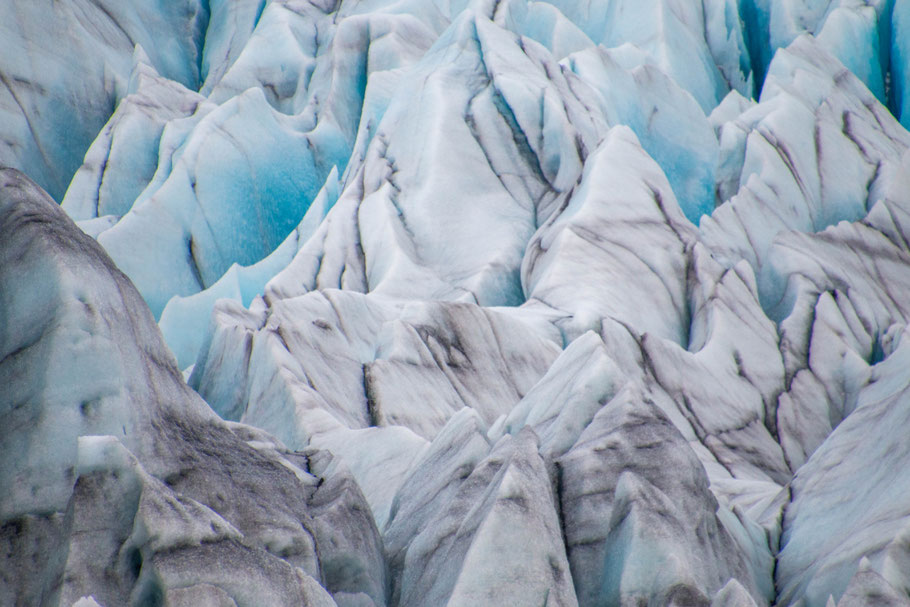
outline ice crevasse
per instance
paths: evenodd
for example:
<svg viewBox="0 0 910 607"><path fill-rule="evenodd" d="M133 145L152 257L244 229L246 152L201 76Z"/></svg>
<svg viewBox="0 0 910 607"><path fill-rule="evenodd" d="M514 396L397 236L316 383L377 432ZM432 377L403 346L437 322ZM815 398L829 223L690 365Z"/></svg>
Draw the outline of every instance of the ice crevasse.
<svg viewBox="0 0 910 607"><path fill-rule="evenodd" d="M452 605L702 605L711 607L910 605L910 237L910 2L903 0L163 0L0 3L0 303L0 604L65 606L166 605L405 607Z"/></svg>

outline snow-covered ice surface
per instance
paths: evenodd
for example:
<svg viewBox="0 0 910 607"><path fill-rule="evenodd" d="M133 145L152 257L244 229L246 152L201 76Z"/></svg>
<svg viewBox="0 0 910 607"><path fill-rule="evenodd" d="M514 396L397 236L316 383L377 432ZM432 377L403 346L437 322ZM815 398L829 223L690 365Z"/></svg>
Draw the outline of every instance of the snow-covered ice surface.
<svg viewBox="0 0 910 607"><path fill-rule="evenodd" d="M95 607L167 605L395 607L505 605L804 607L910 606L910 57L910 0L42 0L0 3L0 166L0 247L0 604Z"/></svg>

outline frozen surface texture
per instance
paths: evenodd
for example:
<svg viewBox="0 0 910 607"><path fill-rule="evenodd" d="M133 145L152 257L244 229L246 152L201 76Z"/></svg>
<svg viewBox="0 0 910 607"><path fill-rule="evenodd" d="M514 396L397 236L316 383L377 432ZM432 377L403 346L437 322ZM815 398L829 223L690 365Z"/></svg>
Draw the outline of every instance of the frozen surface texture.
<svg viewBox="0 0 910 607"><path fill-rule="evenodd" d="M339 607L540 606L852 607L910 605L910 126L910 1L896 0L39 0L0 3L0 166L0 248L0 604L62 607L335 605Z"/></svg>
<svg viewBox="0 0 910 607"><path fill-rule="evenodd" d="M88 594L104 605L166 603L189 604L183 593L217 596L241 605L334 604L325 589L363 594L382 605L386 582L382 543L363 496L345 467L321 451L294 453L260 430L223 421L186 385L141 296L94 240L82 233L51 199L19 172L7 169L0 172L3 318L1 379L3 384L2 467L3 498L0 504L3 604L69 604ZM21 280L23 271L34 278L27 286Z"/></svg>

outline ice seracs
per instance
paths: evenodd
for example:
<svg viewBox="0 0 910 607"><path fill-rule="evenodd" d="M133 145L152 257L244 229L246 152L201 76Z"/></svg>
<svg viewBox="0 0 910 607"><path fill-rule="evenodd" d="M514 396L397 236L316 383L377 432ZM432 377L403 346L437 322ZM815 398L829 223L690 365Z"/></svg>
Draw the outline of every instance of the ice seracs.
<svg viewBox="0 0 910 607"><path fill-rule="evenodd" d="M114 216L118 219L128 211L155 175L159 165L159 146L165 126L171 121L206 112L205 98L174 81L160 76L142 47L137 46L127 95L121 100L113 114L87 151L82 165L73 177L61 204L72 218L83 221L106 216Z"/></svg>
<svg viewBox="0 0 910 607"><path fill-rule="evenodd" d="M907 99L910 13L904 0L600 0L260 0L119 4L99 0L0 7L0 162L26 170L57 202L17 171L0 170L0 603L92 606L161 604L381 606L680 604L723 607L907 604L910 593L910 492L906 443L910 301L910 162ZM65 51L54 54L37 42L53 37Z"/></svg>
<svg viewBox="0 0 910 607"><path fill-rule="evenodd" d="M4 453L18 455L4 458L0 473L6 491L0 504L0 537L3 543L2 601L11 604L68 604L90 594L103 605L162 599L192 586L213 584L234 601L278 605L314 597L326 605L333 604L325 589L368 596L382 605L386 585L380 537L359 488L344 468L329 465L330 455L292 453L265 432L221 421L184 382L145 302L97 243L81 231L49 197L19 172L7 169L0 172L3 322L0 334L0 377L7 388L0 399L5 418L0 441Z"/></svg>
<svg viewBox="0 0 910 607"><path fill-rule="evenodd" d="M486 458L480 461L452 493L446 502L438 502L437 514L414 536L407 548L401 573L399 605L465 605L517 600L529 604L577 605L546 469L537 451L537 439L532 431L526 430L515 436L508 435L499 440Z"/></svg>
<svg viewBox="0 0 910 607"><path fill-rule="evenodd" d="M193 294L215 283L234 262L249 266L271 253L300 221L330 171L337 163L333 158L316 158L305 134L294 130L293 121L270 109L260 89L252 89L206 114L175 153L171 174L156 190L130 210L115 226L99 235L99 240L123 270L128 271L157 316L172 296ZM305 171L296 170L301 166L311 167Z"/></svg>
<svg viewBox="0 0 910 607"><path fill-rule="evenodd" d="M708 480L700 461L667 417L654 405L642 399L641 393L631 387L624 389L597 414L568 453L557 460L560 498L569 558L581 605L605 605L624 600L656 601L667 604L685 595L703 602L732 577L743 583L760 602L771 590L771 555L767 552L759 562L760 569L752 571L746 557L753 548L739 545L716 513L719 507L708 487Z"/></svg>
<svg viewBox="0 0 910 607"><path fill-rule="evenodd" d="M0 164L27 171L59 201L88 148L120 99L126 94L134 47L138 44L149 53L151 64L165 77L195 89L199 82L198 57L209 17L206 4L197 0L159 1L144 4L79 0L73 3L51 4L4 5L0 10L0 19L4 50L0 64L0 109L3 125Z"/></svg>
<svg viewBox="0 0 910 607"><path fill-rule="evenodd" d="M603 142L590 156L579 184L563 207L553 214L529 242L523 264L523 285L531 302L537 301L566 314L564 335L569 342L606 316L633 326L640 332L646 332L682 343L688 321L685 300L686 246L695 240L692 226L681 213L669 184L657 165L643 151L634 135L626 127L616 127L607 134ZM656 245L647 252L633 252L643 239ZM641 289L639 297L630 296L629 289ZM590 278L591 267L597 267L596 278ZM645 293L649 303L646 307L640 302Z"/></svg>

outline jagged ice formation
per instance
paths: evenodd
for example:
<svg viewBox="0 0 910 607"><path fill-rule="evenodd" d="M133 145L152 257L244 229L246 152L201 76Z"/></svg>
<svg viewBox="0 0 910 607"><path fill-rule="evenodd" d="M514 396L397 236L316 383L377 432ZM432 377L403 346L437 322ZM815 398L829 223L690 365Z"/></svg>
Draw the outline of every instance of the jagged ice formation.
<svg viewBox="0 0 910 607"><path fill-rule="evenodd" d="M0 297L0 604L32 606L324 606L353 607L698 605L716 607L910 605L910 64L910 0L37 0L0 2Z"/></svg>

